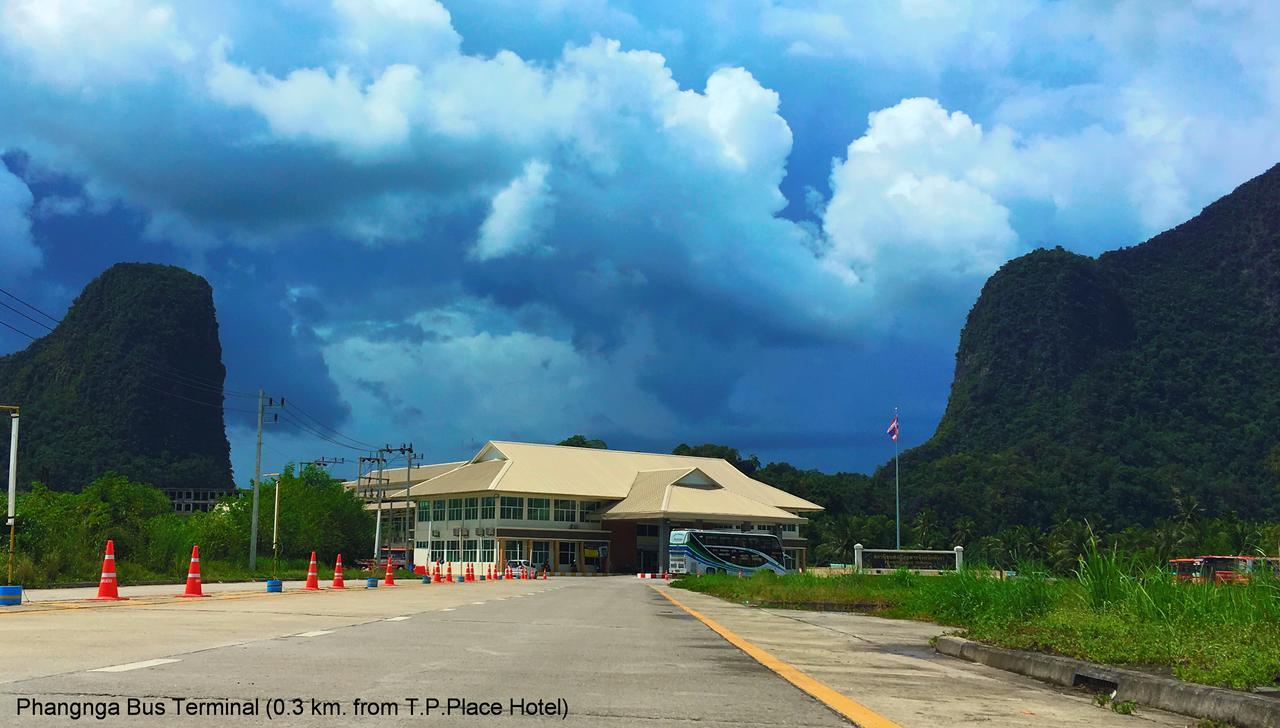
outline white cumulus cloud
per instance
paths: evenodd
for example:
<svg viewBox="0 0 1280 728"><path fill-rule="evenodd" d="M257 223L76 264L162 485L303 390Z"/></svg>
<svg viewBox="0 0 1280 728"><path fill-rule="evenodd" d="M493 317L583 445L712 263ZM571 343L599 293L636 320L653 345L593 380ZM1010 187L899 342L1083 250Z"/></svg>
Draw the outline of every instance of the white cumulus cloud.
<svg viewBox="0 0 1280 728"><path fill-rule="evenodd" d="M547 180L549 166L544 162L533 160L526 164L521 175L494 196L489 214L481 225L478 239L471 253L478 260L488 260L539 248L541 239L548 224L553 200Z"/></svg>
<svg viewBox="0 0 1280 728"><path fill-rule="evenodd" d="M30 215L33 201L31 192L23 181L11 173L0 162L0 279L15 278L26 274L40 266L42 259L41 252L32 239Z"/></svg>
<svg viewBox="0 0 1280 728"><path fill-rule="evenodd" d="M77 2L73 0L8 0L0 11L0 47L29 67L36 78L61 86L70 87L150 79L161 67L191 59L195 52L178 29L173 8L168 5L135 0L104 0L92 2Z"/></svg>

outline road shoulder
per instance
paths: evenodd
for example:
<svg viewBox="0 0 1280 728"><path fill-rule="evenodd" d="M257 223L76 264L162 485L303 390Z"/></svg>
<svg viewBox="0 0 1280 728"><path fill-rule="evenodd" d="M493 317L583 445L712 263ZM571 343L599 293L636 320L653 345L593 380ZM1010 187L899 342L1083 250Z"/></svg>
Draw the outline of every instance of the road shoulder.
<svg viewBox="0 0 1280 728"><path fill-rule="evenodd" d="M655 587L754 645L871 710L903 726L965 725L980 723L985 726L1075 726L1087 723L1098 728L1148 725L1185 726L1194 723L1189 718L1140 707L1136 715L1124 716L1096 706L1086 693L1063 692L1032 679L937 654L928 642L946 629L930 623L883 619L864 615L750 608L686 590Z"/></svg>

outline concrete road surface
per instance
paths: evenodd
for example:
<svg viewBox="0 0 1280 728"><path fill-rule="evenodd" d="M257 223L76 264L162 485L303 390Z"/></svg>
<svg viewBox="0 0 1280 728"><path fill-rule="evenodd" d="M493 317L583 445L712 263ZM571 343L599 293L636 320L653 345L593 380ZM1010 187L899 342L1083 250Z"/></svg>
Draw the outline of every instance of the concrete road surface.
<svg viewBox="0 0 1280 728"><path fill-rule="evenodd" d="M637 578L614 577L399 587L275 595L228 589L209 599L178 600L159 593L116 604L51 601L0 613L0 725L250 726L555 725L590 726L848 726L845 718L769 670ZM678 590L671 594L735 629L836 690L905 726L928 726L987 721L992 725L1148 725L1157 715L1123 718L1091 705L1086 697L1067 695L1013 676L920 652L920 627L906 622L902 638L847 634L847 626L744 608ZM75 710L122 713L71 720ZM450 700L465 701L450 714L444 712ZM879 646L856 649L865 637ZM1162 724L1188 724L1167 715Z"/></svg>

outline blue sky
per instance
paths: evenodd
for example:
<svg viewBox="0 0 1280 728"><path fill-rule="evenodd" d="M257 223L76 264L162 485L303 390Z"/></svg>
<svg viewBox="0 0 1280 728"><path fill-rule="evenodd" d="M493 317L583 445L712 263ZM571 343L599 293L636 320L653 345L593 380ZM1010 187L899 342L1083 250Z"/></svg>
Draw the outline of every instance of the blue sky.
<svg viewBox="0 0 1280 728"><path fill-rule="evenodd" d="M665 450L682 441L715 441L803 467L869 471L892 455L883 431L894 405L902 407L904 445L929 437L946 403L959 329L984 280L1006 260L1046 244L1090 254L1138 242L1180 222L1280 158L1280 6L1270 3L1062 3L636 2L533 0L204 3L2 1L0 15L0 286L59 313L90 278L115 261L183 264L214 284L230 388L286 396L331 427L367 443L411 441L433 461L468 455L486 439L556 440L579 431L625 448ZM284 425L267 433L266 470L295 459L356 454ZM251 416L234 410L226 416L238 482L252 469ZM0 329L0 354L22 348L27 340Z"/></svg>

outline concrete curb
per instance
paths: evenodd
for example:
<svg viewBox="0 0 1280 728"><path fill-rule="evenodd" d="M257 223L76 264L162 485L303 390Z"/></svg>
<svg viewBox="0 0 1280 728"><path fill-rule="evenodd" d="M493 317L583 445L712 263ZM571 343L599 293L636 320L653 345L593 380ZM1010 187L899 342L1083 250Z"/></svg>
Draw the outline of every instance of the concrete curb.
<svg viewBox="0 0 1280 728"><path fill-rule="evenodd" d="M938 653L1024 675L1063 687L1083 687L1109 693L1114 689L1116 701L1133 701L1139 705L1194 717L1225 721L1242 728L1280 728L1280 700L1227 689L1193 684L1174 679L1062 657L1002 648L952 636L937 638L935 648Z"/></svg>

